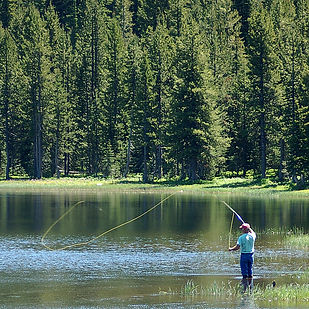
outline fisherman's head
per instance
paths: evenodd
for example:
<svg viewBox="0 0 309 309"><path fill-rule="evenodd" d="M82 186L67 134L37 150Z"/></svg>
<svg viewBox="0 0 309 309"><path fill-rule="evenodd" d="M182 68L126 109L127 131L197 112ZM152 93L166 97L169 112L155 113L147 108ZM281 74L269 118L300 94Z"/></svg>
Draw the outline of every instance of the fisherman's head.
<svg viewBox="0 0 309 309"><path fill-rule="evenodd" d="M246 223L244 223L239 227L244 233L248 233L250 228L250 224Z"/></svg>

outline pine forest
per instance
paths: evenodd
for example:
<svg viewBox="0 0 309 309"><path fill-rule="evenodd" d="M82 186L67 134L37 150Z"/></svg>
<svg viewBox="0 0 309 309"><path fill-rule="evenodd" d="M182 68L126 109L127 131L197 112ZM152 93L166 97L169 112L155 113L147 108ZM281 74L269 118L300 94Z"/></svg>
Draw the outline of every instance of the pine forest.
<svg viewBox="0 0 309 309"><path fill-rule="evenodd" d="M265 179L271 172L280 180L307 181L309 177L309 0L38 0L0 0L0 173L6 180L18 175L33 178L69 176L75 173L97 177L126 177L139 174L143 182L176 178L194 181L224 175L245 177L250 174Z"/></svg>

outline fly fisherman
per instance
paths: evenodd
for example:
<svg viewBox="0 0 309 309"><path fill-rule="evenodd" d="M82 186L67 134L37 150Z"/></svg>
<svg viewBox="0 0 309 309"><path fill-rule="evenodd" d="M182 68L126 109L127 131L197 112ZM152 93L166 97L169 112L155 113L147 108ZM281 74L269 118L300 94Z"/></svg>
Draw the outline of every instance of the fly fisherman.
<svg viewBox="0 0 309 309"><path fill-rule="evenodd" d="M229 251L237 251L239 248L241 253L240 259L240 263L241 271L243 277L242 282L243 287L245 292L248 286L251 291L253 284L252 266L253 266L254 245L256 237L256 233L253 231L248 223L243 223L240 227L243 234L238 238L237 243L234 247L229 248Z"/></svg>

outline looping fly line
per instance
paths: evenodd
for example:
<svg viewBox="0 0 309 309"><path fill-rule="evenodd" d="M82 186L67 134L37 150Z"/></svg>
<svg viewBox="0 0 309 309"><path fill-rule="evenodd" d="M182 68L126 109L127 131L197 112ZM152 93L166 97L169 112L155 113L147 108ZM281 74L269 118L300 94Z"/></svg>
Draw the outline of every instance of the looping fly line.
<svg viewBox="0 0 309 309"><path fill-rule="evenodd" d="M53 248L47 245L44 241L46 237L56 224L58 223L67 215L77 206L83 203L84 203L84 201L80 201L75 204L68 210L55 221L46 231L43 235L41 239L41 244L46 248L53 251L59 250L63 250L75 247L78 247L85 246L113 231L131 223L139 219L155 209L165 201L177 193L177 192L171 194L141 214L110 229L100 234L85 242L81 242L68 245L57 248Z"/></svg>

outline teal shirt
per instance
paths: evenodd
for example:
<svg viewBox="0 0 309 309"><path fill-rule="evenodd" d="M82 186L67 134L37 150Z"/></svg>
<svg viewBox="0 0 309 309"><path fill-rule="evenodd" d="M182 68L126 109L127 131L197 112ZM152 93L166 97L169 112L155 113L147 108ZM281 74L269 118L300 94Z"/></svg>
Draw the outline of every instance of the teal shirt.
<svg viewBox="0 0 309 309"><path fill-rule="evenodd" d="M240 247L241 254L242 253L253 253L254 251L254 244L256 237L255 231L251 233L245 233L241 235L238 239L237 243Z"/></svg>

